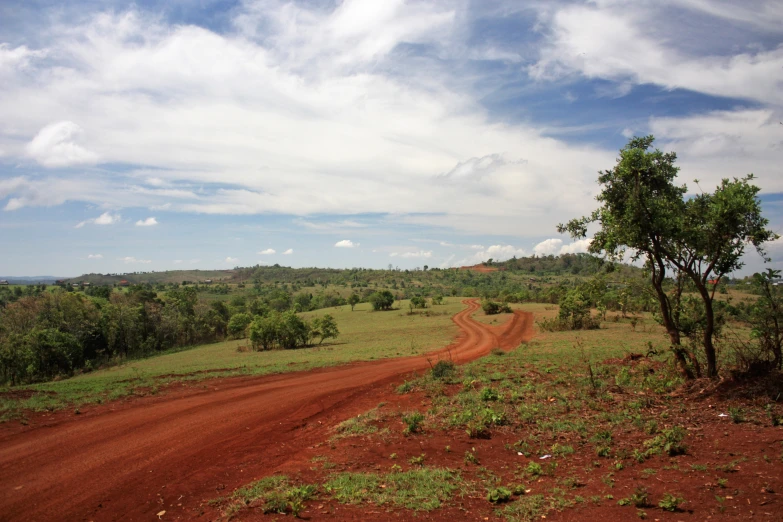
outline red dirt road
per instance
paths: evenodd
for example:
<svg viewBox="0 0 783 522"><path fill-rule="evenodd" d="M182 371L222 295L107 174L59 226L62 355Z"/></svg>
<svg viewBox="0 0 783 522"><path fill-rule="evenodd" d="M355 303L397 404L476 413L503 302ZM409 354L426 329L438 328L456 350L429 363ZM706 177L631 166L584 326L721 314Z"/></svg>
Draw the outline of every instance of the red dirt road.
<svg viewBox="0 0 783 522"><path fill-rule="evenodd" d="M163 520L190 520L214 515L206 502L256 478L273 473L281 465L295 461L300 451L328 438L332 426L385 400L393 401L395 397L390 385L406 374L430 367L425 356L353 364L321 370L261 377L206 381L207 390L195 386L178 395L134 402L115 411L108 405L79 416L60 416L60 420L23 430L0 426L0 520L96 520L157 520L156 513L166 510ZM476 359L497 346L508 350L533 337L533 314L517 311L508 323L494 327L474 322L470 315L480 307L476 300L465 300L468 308L452 318L462 332L453 345L428 355L432 360L442 356L461 363Z"/></svg>

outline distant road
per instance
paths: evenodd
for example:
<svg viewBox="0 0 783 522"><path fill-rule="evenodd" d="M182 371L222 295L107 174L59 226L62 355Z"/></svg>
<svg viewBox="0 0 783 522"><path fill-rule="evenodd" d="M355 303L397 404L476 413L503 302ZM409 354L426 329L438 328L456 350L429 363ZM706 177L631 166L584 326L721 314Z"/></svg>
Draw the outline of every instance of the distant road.
<svg viewBox="0 0 783 522"><path fill-rule="evenodd" d="M389 385L409 373L430 368L427 359L450 358L459 364L481 357L497 346L508 350L533 337L533 318L531 313L517 311L510 321L498 327L481 324L469 317L480 307L475 299L463 301L469 308L453 316L462 333L451 346L424 356L380 360L312 371L269 376L208 381L156 398L85 408L85 415L59 414L51 421L34 418L32 427L20 427L16 422L0 426L0 521L157 520L156 513L167 510L163 520L194 520L202 514L209 499L225 495L251 479L271 473L278 466L296 458L297 451L327 439L334 424L374 406L393 393Z"/></svg>

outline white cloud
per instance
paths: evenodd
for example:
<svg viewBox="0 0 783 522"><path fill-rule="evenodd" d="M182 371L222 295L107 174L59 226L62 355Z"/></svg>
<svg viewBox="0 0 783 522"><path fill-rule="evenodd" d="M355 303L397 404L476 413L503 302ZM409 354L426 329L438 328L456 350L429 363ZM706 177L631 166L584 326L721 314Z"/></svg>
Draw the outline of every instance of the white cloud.
<svg viewBox="0 0 783 522"><path fill-rule="evenodd" d="M48 125L40 130L26 148L27 154L40 164L47 167L64 167L83 164L91 164L97 161L97 155L77 143L83 131L80 126L70 121L61 121Z"/></svg>
<svg viewBox="0 0 783 522"><path fill-rule="evenodd" d="M495 261L503 261L515 257L522 257L527 255L524 249L518 248L511 245L491 245L490 247L476 252L470 257L451 262L451 266L466 266L481 263L492 259Z"/></svg>
<svg viewBox="0 0 783 522"><path fill-rule="evenodd" d="M182 264L183 262L183 260L173 260L173 263L176 264Z"/></svg>
<svg viewBox="0 0 783 522"><path fill-rule="evenodd" d="M100 254L88 254L87 259L102 259L104 255Z"/></svg>
<svg viewBox="0 0 783 522"><path fill-rule="evenodd" d="M136 222L136 226L141 226L145 227L154 226L158 224L158 223L155 217L150 217L144 220L140 220Z"/></svg>
<svg viewBox="0 0 783 522"><path fill-rule="evenodd" d="M239 260L238 258L230 257L231 256L224 258L224 263L233 264L237 263Z"/></svg>
<svg viewBox="0 0 783 522"><path fill-rule="evenodd" d="M283 252L283 255L290 255L294 252L292 248L289 248Z"/></svg>
<svg viewBox="0 0 783 522"><path fill-rule="evenodd" d="M258 252L258 254L263 255L271 255L276 253L275 249L269 248L265 249L265 250Z"/></svg>
<svg viewBox="0 0 783 522"><path fill-rule="evenodd" d="M110 225L115 224L121 221L121 216L118 214L112 214L108 211L95 218L92 218L81 222L76 225L75 228L81 228L87 224L104 225Z"/></svg>
<svg viewBox="0 0 783 522"><path fill-rule="evenodd" d="M390 257L411 258L432 258L432 251L425 251L419 250L417 251L393 252L390 255Z"/></svg>
<svg viewBox="0 0 783 522"><path fill-rule="evenodd" d="M153 261L149 260L137 259L137 258L130 256L126 256L128 257L118 258L118 260L122 261L126 264L149 264Z"/></svg>
<svg viewBox="0 0 783 522"><path fill-rule="evenodd" d="M358 247L360 243L355 243L350 240L346 239L344 240L339 241L333 246L340 248L351 248Z"/></svg>
<svg viewBox="0 0 783 522"><path fill-rule="evenodd" d="M590 78L600 78L626 83L659 85L669 89L682 88L713 95L749 99L780 105L783 101L780 85L783 80L783 46L770 50L738 50L725 54L710 54L724 36L722 31L688 40L688 49L680 36L693 30L693 26L681 26L689 17L683 15L681 20L671 14L672 5L667 2L640 4L631 0L622 0L589 4L569 5L555 11L551 18L551 39L541 53L541 58L529 71L538 78L562 77L576 71ZM703 11L708 2L693 0L673 7ZM783 24L783 11L778 7L776 11L769 9L768 18ZM748 14L759 8L748 6L744 9L735 9L731 16L735 22L742 12ZM773 2L759 2L771 7ZM655 22L666 20L666 26ZM704 16L701 12L690 17Z"/></svg>
<svg viewBox="0 0 783 522"><path fill-rule="evenodd" d="M587 253L589 247L592 240L591 238L580 239L569 244L564 245L560 248L559 255L566 254Z"/></svg>
<svg viewBox="0 0 783 522"><path fill-rule="evenodd" d="M533 250L535 255L540 257L545 256L558 254L560 250L562 244L562 240L557 238L552 238L543 241L534 246Z"/></svg>
<svg viewBox="0 0 783 522"><path fill-rule="evenodd" d="M632 138L634 136L634 132L632 129L628 128L624 128L621 133L623 137L627 138L628 139Z"/></svg>

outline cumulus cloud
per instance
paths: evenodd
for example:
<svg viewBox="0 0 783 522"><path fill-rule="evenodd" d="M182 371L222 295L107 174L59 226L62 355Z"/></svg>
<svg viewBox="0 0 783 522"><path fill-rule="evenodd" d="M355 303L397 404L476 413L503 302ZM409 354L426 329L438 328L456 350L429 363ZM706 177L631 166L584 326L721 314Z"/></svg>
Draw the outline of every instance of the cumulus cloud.
<svg viewBox="0 0 783 522"><path fill-rule="evenodd" d="M231 256L224 258L224 263L233 264L237 263L239 260L238 258L230 257Z"/></svg>
<svg viewBox="0 0 783 522"><path fill-rule="evenodd" d="M543 241L534 246L533 250L535 255L540 257L541 256L555 255L558 254L562 244L562 239L552 238Z"/></svg>
<svg viewBox="0 0 783 522"><path fill-rule="evenodd" d="M158 224L158 223L155 217L150 217L144 220L140 220L136 222L136 226L141 226L145 227L154 226Z"/></svg>
<svg viewBox="0 0 783 522"><path fill-rule="evenodd" d="M149 264L153 261L150 260L138 259L134 257L130 256L126 256L128 257L119 258L117 259L127 264Z"/></svg>
<svg viewBox="0 0 783 522"><path fill-rule="evenodd" d="M70 166L95 163L98 159L97 155L80 145L78 141L83 131L79 125L70 121L61 121L44 126L26 147L27 154L45 167L66 167Z"/></svg>
<svg viewBox="0 0 783 522"><path fill-rule="evenodd" d="M593 240L589 238L579 240L575 241L569 244L563 245L560 249L559 254L566 254L587 253L590 245Z"/></svg>
<svg viewBox="0 0 783 522"><path fill-rule="evenodd" d="M344 240L338 241L334 246L338 248L351 248L358 247L360 243L355 243L350 240L346 239Z"/></svg>
<svg viewBox="0 0 783 522"><path fill-rule="evenodd" d="M95 218L89 219L78 223L74 228L81 228L88 224L103 225L112 225L117 223L121 221L121 215L117 214L113 214L107 211Z"/></svg>
<svg viewBox="0 0 783 522"><path fill-rule="evenodd" d="M451 266L463 266L481 263L492 259L495 261L503 261L515 257L522 257L527 255L524 249L518 248L511 245L492 245L487 248L476 252L470 257L451 262Z"/></svg>
<svg viewBox="0 0 783 522"><path fill-rule="evenodd" d="M88 254L87 259L102 259L104 255L100 254Z"/></svg>
<svg viewBox="0 0 783 522"><path fill-rule="evenodd" d="M432 251L425 251L419 250L417 251L393 252L390 255L390 257L411 258L432 258Z"/></svg>
<svg viewBox="0 0 783 522"><path fill-rule="evenodd" d="M263 255L271 255L276 253L276 251L275 250L271 248L268 248L264 250L258 252L258 254Z"/></svg>
<svg viewBox="0 0 783 522"><path fill-rule="evenodd" d="M283 252L283 255L289 255L293 254L293 250L291 247Z"/></svg>

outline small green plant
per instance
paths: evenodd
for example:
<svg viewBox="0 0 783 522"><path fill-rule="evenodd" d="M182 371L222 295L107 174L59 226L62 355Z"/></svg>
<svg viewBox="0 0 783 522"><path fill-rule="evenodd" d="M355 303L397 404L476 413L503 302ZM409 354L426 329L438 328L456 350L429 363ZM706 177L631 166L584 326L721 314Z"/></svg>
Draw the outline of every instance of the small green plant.
<svg viewBox="0 0 783 522"><path fill-rule="evenodd" d="M464 460L466 464L471 464L478 465L479 461L474 452L467 450L464 456Z"/></svg>
<svg viewBox="0 0 783 522"><path fill-rule="evenodd" d="M424 461L427 455L423 453L419 456L414 456L409 459L409 463L413 465L423 466Z"/></svg>
<svg viewBox="0 0 783 522"><path fill-rule="evenodd" d="M631 494L630 500L633 505L638 508L641 508L649 506L649 494L646 488L638 487L632 495Z"/></svg>
<svg viewBox="0 0 783 522"><path fill-rule="evenodd" d="M496 488L490 489L487 494L487 501L496 504L502 503L506 502L510 500L512 496L512 492L510 489L501 486Z"/></svg>
<svg viewBox="0 0 783 522"><path fill-rule="evenodd" d="M741 423L745 421L743 408L739 407L729 407L728 409L731 420L736 424Z"/></svg>
<svg viewBox="0 0 783 522"><path fill-rule="evenodd" d="M421 431L421 424L425 417L421 413L417 412L410 412L402 415L402 420L405 425L404 433L407 435L417 433Z"/></svg>
<svg viewBox="0 0 783 522"><path fill-rule="evenodd" d="M659 507L667 511L673 512L679 510L679 505L683 503L684 499L675 495L669 493L665 493L662 499L658 504Z"/></svg>
<svg viewBox="0 0 783 522"><path fill-rule="evenodd" d="M765 409L773 427L783 426L783 416L779 415L775 410L774 406L771 404L766 404Z"/></svg>
<svg viewBox="0 0 783 522"><path fill-rule="evenodd" d="M480 394L481 401L498 401L499 397L498 393L493 389L489 387L485 387L487 388L483 388Z"/></svg>
<svg viewBox="0 0 783 522"><path fill-rule="evenodd" d="M728 480L724 478L717 478L716 482L720 488L726 488L727 486Z"/></svg>
<svg viewBox="0 0 783 522"><path fill-rule="evenodd" d="M690 466L692 471L707 471L707 467L706 465L698 464L691 464L691 466Z"/></svg>
<svg viewBox="0 0 783 522"><path fill-rule="evenodd" d="M538 463L534 462L530 462L525 469L526 473L533 478L543 475L544 472L542 468Z"/></svg>
<svg viewBox="0 0 783 522"><path fill-rule="evenodd" d="M642 510L638 510L637 512L637 516L641 519L643 520L647 518L647 514L646 512Z"/></svg>

